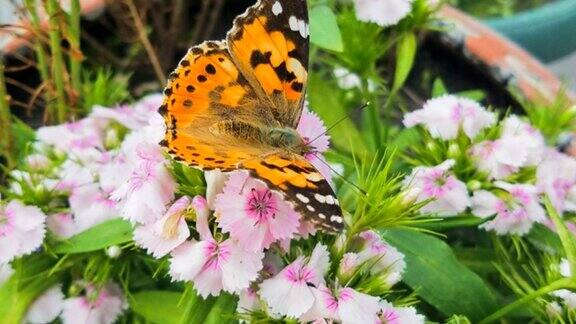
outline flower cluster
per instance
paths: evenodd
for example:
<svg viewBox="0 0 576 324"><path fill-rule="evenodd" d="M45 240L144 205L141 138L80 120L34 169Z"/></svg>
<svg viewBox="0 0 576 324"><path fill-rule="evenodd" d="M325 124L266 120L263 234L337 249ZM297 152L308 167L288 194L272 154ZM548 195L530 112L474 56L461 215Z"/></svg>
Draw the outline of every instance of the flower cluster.
<svg viewBox="0 0 576 324"><path fill-rule="evenodd" d="M90 116L74 123L41 128L32 154L27 156L25 171L13 171L10 194L14 198L0 208L0 243L8 248L0 250L0 283L8 279L12 272L10 261L39 249L46 240L63 241L112 219L121 218L132 223L134 243L155 259L165 258L169 264L168 276L174 281L190 282L196 293L205 298L226 292L240 296L237 311L243 319L263 314L267 317L297 319L301 321L330 320L345 323L372 322L423 323L424 319L413 307L397 307L382 298L400 280L405 268L404 256L372 231L364 231L351 237L344 233L338 236L318 235L313 225L302 218L280 192L270 190L266 184L241 170L228 173L209 171L204 174L206 189L204 196L182 194L193 191L174 174L176 163L167 158L158 144L164 136L164 121L155 111L162 97L152 95L133 105L114 108L96 107ZM28 309L27 320L32 323L47 323L59 317L64 323L84 322L113 323L127 307L123 292L113 281L105 280L97 284L81 277L74 277L71 284L58 284L45 291ZM331 143L321 119L306 107L296 129L309 147L305 157L331 182L331 171L323 155ZM47 196L50 203L39 208L25 205L19 198L25 198L31 192ZM107 251L108 258L117 258L122 249L112 246Z"/></svg>
<svg viewBox="0 0 576 324"><path fill-rule="evenodd" d="M541 199L546 194L560 213L573 210L576 162L574 158L561 153L554 148L546 146L544 138L539 131L516 115L511 115L498 122L495 114L487 110L475 101L450 95L428 100L422 109L405 114L404 125L408 127L421 126L430 139L429 147L441 151L438 147L448 147L445 152L430 152L436 157L444 157L446 161L434 166L419 165L414 168L411 175L405 179L405 186L409 188L418 202L428 201L421 211L443 217L460 215L467 211L486 220L479 227L501 234L524 235L530 231L534 223L548 223Z"/></svg>
<svg viewBox="0 0 576 324"><path fill-rule="evenodd" d="M8 201L0 204L0 283L8 280L12 271L9 262L40 249L46 240L66 240L95 226L121 216L130 219L154 219L165 211L165 207L173 198L176 184L166 168L166 162L157 143L163 134L163 121L156 112L161 100L161 95L151 95L132 105L125 105L115 108L96 107L88 117L74 122L56 126L43 127L37 130L37 141L34 145L33 152L26 159L24 168L12 171ZM29 309L27 320L32 323L49 323L59 316L64 323L113 323L126 307L124 294L114 282L96 285L78 278L64 294L63 287L59 285L47 290Z"/></svg>

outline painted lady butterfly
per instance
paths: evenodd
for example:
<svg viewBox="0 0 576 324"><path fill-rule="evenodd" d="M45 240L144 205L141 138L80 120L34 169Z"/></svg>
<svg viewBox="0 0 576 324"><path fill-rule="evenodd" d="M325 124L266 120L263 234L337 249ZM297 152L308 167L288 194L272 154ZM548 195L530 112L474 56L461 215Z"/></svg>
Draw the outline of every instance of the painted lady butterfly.
<svg viewBox="0 0 576 324"><path fill-rule="evenodd" d="M305 219L311 221L318 227L329 232L339 232L343 227L342 211L328 182L303 156L309 149L308 143L295 131L304 105L308 65L309 35L307 6L305 0L260 0L243 14L237 17L225 41L208 41L191 48L170 77L164 93L164 101L159 110L164 117L167 127L165 138L161 143L176 160L191 166L206 170L218 169L224 171L243 169L248 170L252 176L265 181L270 188L281 193Z"/></svg>

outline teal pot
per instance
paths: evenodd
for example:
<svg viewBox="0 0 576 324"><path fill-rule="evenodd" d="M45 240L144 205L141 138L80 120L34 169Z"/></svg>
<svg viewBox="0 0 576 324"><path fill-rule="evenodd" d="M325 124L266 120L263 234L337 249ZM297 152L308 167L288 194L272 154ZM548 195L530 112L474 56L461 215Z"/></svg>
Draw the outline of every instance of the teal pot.
<svg viewBox="0 0 576 324"><path fill-rule="evenodd" d="M544 62L549 62L557 59L576 51L576 0L558 0L551 3L507 17L488 19L485 22L494 29L502 33L519 44Z"/></svg>

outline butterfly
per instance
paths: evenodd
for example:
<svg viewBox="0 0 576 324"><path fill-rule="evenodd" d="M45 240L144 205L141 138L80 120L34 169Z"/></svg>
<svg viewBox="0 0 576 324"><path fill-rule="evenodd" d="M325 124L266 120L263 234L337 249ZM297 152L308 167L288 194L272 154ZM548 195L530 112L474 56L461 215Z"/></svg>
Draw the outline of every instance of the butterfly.
<svg viewBox="0 0 576 324"><path fill-rule="evenodd" d="M344 225L341 208L329 183L304 156L309 150L308 142L297 133L296 128L304 106L308 69L309 30L306 0L260 0L243 14L235 18L232 28L224 41L208 41L191 48L171 74L164 92L163 102L159 110L166 123L166 136L160 143L175 160L204 171L217 169L226 172L236 170L248 170L252 176L265 182L270 189L279 192L307 221L311 221L318 228L331 233L340 231Z"/></svg>

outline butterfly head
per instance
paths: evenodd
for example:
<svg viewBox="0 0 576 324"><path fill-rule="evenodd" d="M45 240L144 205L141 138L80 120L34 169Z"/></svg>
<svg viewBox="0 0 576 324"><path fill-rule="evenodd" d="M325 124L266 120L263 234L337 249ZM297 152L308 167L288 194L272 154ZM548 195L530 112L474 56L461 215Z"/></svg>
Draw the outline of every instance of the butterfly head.
<svg viewBox="0 0 576 324"><path fill-rule="evenodd" d="M269 130L267 134L266 141L271 145L275 147L284 149L290 152L298 154L303 155L308 152L308 147L302 137L298 133L295 129L287 127L283 128L273 128Z"/></svg>

